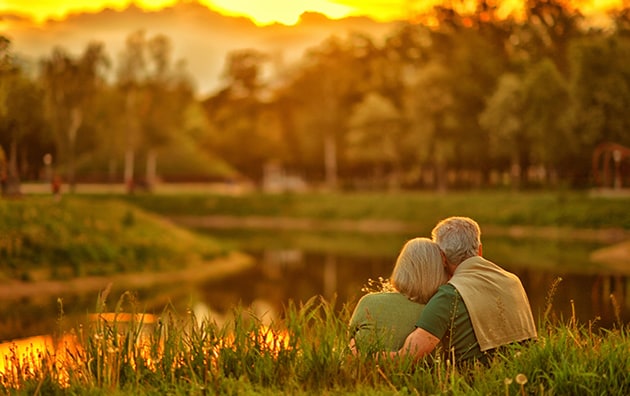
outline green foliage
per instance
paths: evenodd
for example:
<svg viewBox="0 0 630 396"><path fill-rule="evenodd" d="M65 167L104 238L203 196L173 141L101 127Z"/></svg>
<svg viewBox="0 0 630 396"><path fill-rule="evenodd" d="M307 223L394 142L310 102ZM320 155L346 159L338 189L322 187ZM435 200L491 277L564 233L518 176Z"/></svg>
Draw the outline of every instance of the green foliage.
<svg viewBox="0 0 630 396"><path fill-rule="evenodd" d="M158 217L120 201L108 200L94 202L73 197L66 197L58 202L47 197L30 197L22 200L0 201L0 252L2 277L26 280L61 279L90 275L109 275L122 272L138 272L172 268L174 264L184 262L191 263L220 254L222 250L214 241L193 234L173 225Z"/></svg>
<svg viewBox="0 0 630 396"><path fill-rule="evenodd" d="M146 159L146 180L151 184L156 176L170 180L206 180L214 178L243 178L261 182L266 163L315 183L325 182L329 187L378 188L418 187L442 189L509 185L516 188L532 185L585 187L590 184L591 158L597 144L608 140L628 146L630 91L630 49L627 32L629 8L625 5L605 16L587 13L565 0L525 1L522 15L505 15L503 7L480 2L474 8L459 2L437 5L431 12L384 34L384 40L373 39L367 32L355 32L343 38L329 37L310 49L291 68L277 67L277 57L254 48L236 50L226 55L222 89L199 101L183 64L172 58L175 43L161 33L149 38L142 30L129 34L112 82L104 76L110 61L103 43L90 43L78 58L59 47L43 60L40 78L29 80L21 64L14 61L8 39L1 37L0 48L0 131L0 143L19 169L21 179L34 179L42 173L41 156L54 151L56 171L65 170L68 183L80 178L118 181L134 172L131 163ZM134 163L134 169L142 171L143 165ZM600 19L608 17L606 29Z"/></svg>

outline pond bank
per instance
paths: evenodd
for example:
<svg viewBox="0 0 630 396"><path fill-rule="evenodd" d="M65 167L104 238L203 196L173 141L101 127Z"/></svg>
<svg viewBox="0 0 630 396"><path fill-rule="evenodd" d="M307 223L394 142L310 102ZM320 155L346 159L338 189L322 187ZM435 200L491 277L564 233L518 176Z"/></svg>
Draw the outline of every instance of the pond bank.
<svg viewBox="0 0 630 396"><path fill-rule="evenodd" d="M258 229L314 231L361 232L370 233L412 232L419 228L417 224L394 220L329 220L289 217L246 216L246 217L219 215L215 216L166 216L176 224L189 228L226 229ZM559 227L504 226L486 225L481 225L483 235L504 236L515 238L540 238L560 240L595 241L605 243L615 243L630 240L630 230L618 228L592 229L579 229Z"/></svg>
<svg viewBox="0 0 630 396"><path fill-rule="evenodd" d="M202 229L248 229L293 231L317 231L340 232L379 233L413 232L418 228L416 224L392 220L328 220L285 217L273 217L251 216L244 217L232 216L170 216L170 220L183 227ZM560 227L502 226L490 225L486 226L482 225L482 234L490 236L504 236L516 239L543 239L557 241L597 242L609 245L590 253L590 260L602 264L607 268L625 274L630 266L630 230L618 228L592 229L580 229Z"/></svg>
<svg viewBox="0 0 630 396"><path fill-rule="evenodd" d="M219 279L229 276L247 269L254 265L252 258L244 254L238 253L231 253L226 256L188 266L179 270L156 272L147 272L120 274L109 276L89 276L63 280L45 280L33 282L15 281L0 283L0 300L18 300L22 298L35 296L40 297L46 297L70 290L76 293L96 292L105 289L109 284L132 289L139 289L162 284L178 282L187 283L201 282L210 279Z"/></svg>

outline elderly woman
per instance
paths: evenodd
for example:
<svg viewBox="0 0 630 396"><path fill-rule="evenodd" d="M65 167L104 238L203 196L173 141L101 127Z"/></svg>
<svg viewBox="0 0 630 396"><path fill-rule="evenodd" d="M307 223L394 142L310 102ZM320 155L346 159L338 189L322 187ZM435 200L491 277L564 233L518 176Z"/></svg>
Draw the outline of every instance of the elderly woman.
<svg viewBox="0 0 630 396"><path fill-rule="evenodd" d="M397 260L390 278L390 283L394 290L367 294L360 299L350 320L350 328L351 346L356 347L361 352L398 351L403 345L407 335L413 331L423 309L425 305L441 285L445 284L449 280L443 264L441 252L437 244L427 238L415 238L406 242L398 256Z"/></svg>

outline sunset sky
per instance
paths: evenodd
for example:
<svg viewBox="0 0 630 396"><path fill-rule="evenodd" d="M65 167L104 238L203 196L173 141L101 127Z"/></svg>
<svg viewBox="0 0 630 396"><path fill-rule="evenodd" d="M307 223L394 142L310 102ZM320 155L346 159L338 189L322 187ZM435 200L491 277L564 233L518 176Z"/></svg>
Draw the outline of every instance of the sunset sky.
<svg viewBox="0 0 630 396"><path fill-rule="evenodd" d="M324 14L333 19L354 15L365 15L380 21L387 21L397 19L404 19L412 12L416 12L440 2L439 0L280 0L136 0L135 4L146 10L155 10L174 5L179 1L186 2L197 1L209 8L230 16L247 16L259 25L265 25L277 22L288 25L297 23L301 14L306 11L314 11ZM63 19L68 13L87 12L97 12L105 7L120 10L134 3L134 0L3 0L0 4L0 12L18 13L29 16L39 22L49 19ZM580 0L581 7L587 10L607 8L621 4L623 0ZM503 0L504 9L514 8L514 4L521 4L523 0Z"/></svg>
<svg viewBox="0 0 630 396"><path fill-rule="evenodd" d="M123 47L128 33L142 29L149 35L164 34L172 40L175 49L174 56L186 60L189 70L193 74L201 92L209 92L217 89L225 57L228 52L240 48L255 48L276 55L286 64L298 60L305 50L316 45L331 35L351 31L369 32L373 38L378 39L387 36L396 21L405 20L429 9L445 0L44 0L0 0L0 34L10 38L13 51L26 61L35 64L40 58L48 55L56 45L76 54L83 50L89 41L96 40L105 43L108 52L114 60ZM599 10L621 5L623 0L575 0L586 15L593 9ZM507 13L525 0L498 0L502 6L499 13ZM326 15L330 19L306 18L303 23L298 23L302 14L309 11ZM253 23L228 17L249 17ZM351 16L366 16L370 18L343 18ZM221 22L220 13L227 18ZM129 6L134 3L138 8Z"/></svg>
<svg viewBox="0 0 630 396"><path fill-rule="evenodd" d="M199 0L198 2L212 9L231 16L248 16L260 25L278 22L285 24L295 24L302 13L306 11L316 11L324 14L332 18L340 18L351 15L369 15L383 20L399 18L405 14L406 3L418 2L405 0L387 1L335 0L267 0L263 1L251 0ZM85 11L90 12L95 12L107 7L119 10L128 6L133 0L5 0L0 3L0 11L16 11L32 16L40 22L48 18L60 19L68 13ZM175 4L179 0L135 0L135 4L144 9L151 10L159 9Z"/></svg>

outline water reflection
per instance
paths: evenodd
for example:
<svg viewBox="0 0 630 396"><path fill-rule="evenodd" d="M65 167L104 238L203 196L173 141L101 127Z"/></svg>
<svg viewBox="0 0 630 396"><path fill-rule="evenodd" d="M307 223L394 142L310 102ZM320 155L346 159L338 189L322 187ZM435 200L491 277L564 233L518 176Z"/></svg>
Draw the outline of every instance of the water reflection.
<svg viewBox="0 0 630 396"><path fill-rule="evenodd" d="M337 256L329 254L303 254L303 264L283 268L281 277L278 277L278 263L269 262L270 252L249 252L261 258L258 271L254 270L250 277L259 279L248 287L240 288L236 285L249 276L242 273L241 280L232 280L235 289L227 291L226 295L239 295L239 303L246 303L260 297L276 302L278 307L290 299L297 301L305 301L314 295L322 295L328 299L336 298L338 302L351 304L357 301L363 293L360 289L371 279L389 276L395 257L363 257ZM609 327L619 321L626 322L630 321L628 286L629 280L626 275L610 274L573 274L568 272L548 271L520 267L512 268L507 267L521 278L530 300L534 314L538 320L542 319L546 309L551 304L551 319L568 320L575 314L576 319L582 323L597 322L600 326ZM205 285L206 290L211 290L215 293L227 287L210 282ZM262 275L270 272L269 268L273 268L274 277L266 278ZM555 291L551 290L554 283L558 283Z"/></svg>
<svg viewBox="0 0 630 396"><path fill-rule="evenodd" d="M356 303L363 293L361 289L372 279L389 276L399 249L408 235L351 236L306 234L298 236L295 232L288 234L274 233L265 237L261 233L246 235L239 233L212 234L225 243L232 243L256 257L256 264L237 273L216 281L209 280L192 284L178 282L153 288L135 290L136 311L159 315L169 305L182 314L192 311L199 320L210 319L221 325L228 321L235 305L250 310L265 321L277 320L290 299L299 304L320 295L330 301L334 300L337 308ZM504 266L521 278L530 299L535 318L540 321L550 300L549 289L558 278L562 278L552 299L552 317L568 320L575 310L576 318L584 324L597 320L599 325L609 327L618 320L630 322L629 278L627 274L601 267L589 260L590 252L601 248L601 244L575 243L544 240L517 240L506 238L488 238L484 243L484 251L488 252L488 258ZM94 312L98 294L76 295L69 291L60 296L23 298L18 300L0 302L0 341L56 333L76 326L84 320L88 312ZM113 288L110 297L112 307L125 291ZM63 315L57 301L58 297L63 300Z"/></svg>
<svg viewBox="0 0 630 396"><path fill-rule="evenodd" d="M595 323L608 328L619 322L628 323L630 319L628 296L628 277L624 275L588 275L564 273L517 270L515 272L522 280L529 297L535 317L538 313L537 319L541 319L549 303L552 304L551 318L569 320L574 313L577 320L582 323ZM553 295L549 296L553 283L561 279Z"/></svg>

